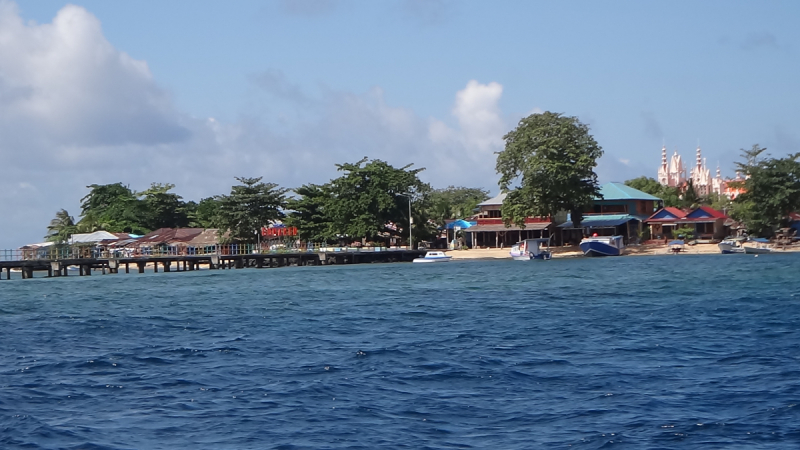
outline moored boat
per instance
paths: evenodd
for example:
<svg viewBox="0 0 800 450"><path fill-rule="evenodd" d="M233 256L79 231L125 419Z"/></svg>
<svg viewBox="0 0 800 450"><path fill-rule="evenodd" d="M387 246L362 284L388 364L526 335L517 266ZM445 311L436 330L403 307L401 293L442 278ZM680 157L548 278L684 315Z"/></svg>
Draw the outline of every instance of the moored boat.
<svg viewBox="0 0 800 450"><path fill-rule="evenodd" d="M536 259L543 260L549 260L552 256L549 246L550 238L539 238L537 239L525 239L513 245L511 249L510 254L513 260L523 260L527 261Z"/></svg>
<svg viewBox="0 0 800 450"><path fill-rule="evenodd" d="M738 239L726 239L718 243L718 246L722 254L739 254L746 253L740 242L743 238Z"/></svg>
<svg viewBox="0 0 800 450"><path fill-rule="evenodd" d="M763 238L751 238L746 242L754 244L752 245L742 245L745 254L763 254L770 253L774 250L768 247L769 241Z"/></svg>
<svg viewBox="0 0 800 450"><path fill-rule="evenodd" d="M595 236L584 238L580 243L580 248L585 256L618 256L622 254L624 247L623 236Z"/></svg>
<svg viewBox="0 0 800 450"><path fill-rule="evenodd" d="M424 257L420 258L415 258L412 263L425 263L446 262L450 261L453 257L447 255L442 251L428 251Z"/></svg>
<svg viewBox="0 0 800 450"><path fill-rule="evenodd" d="M678 254L682 252L685 252L685 241L683 240L674 240L668 243L668 245L669 251L673 254Z"/></svg>

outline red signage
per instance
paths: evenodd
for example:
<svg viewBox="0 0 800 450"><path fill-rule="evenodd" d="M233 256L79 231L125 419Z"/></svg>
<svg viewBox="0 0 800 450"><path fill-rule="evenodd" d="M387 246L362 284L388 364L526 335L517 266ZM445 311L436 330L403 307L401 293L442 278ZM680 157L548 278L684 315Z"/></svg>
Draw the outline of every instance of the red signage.
<svg viewBox="0 0 800 450"><path fill-rule="evenodd" d="M263 237L276 237L297 236L297 227L262 227L261 232Z"/></svg>

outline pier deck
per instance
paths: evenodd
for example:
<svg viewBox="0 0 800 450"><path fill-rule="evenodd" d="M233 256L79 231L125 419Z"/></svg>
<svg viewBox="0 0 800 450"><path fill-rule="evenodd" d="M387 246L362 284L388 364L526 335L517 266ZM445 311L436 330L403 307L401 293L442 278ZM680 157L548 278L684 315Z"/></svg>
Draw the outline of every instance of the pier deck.
<svg viewBox="0 0 800 450"><path fill-rule="evenodd" d="M22 279L33 278L35 272L46 272L48 277L68 276L70 267L78 268L78 276L88 276L99 270L102 274L134 271L143 274L146 268L152 268L154 272L193 271L205 267L212 270L221 269L266 268L289 266L327 265L398 262L408 262L425 254L425 250L388 250L386 251L341 251L238 254L170 255L126 257L44 258L0 261L0 279L11 280L11 272L21 272Z"/></svg>

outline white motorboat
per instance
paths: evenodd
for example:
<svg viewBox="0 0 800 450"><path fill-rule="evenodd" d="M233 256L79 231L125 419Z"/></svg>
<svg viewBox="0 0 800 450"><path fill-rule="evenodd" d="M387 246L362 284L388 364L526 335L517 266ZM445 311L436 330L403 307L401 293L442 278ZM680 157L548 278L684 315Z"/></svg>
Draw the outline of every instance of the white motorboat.
<svg viewBox="0 0 800 450"><path fill-rule="evenodd" d="M752 246L748 245L742 245L745 254L763 254L770 253L774 250L768 247L769 241L763 238L752 238L747 241L754 244Z"/></svg>
<svg viewBox="0 0 800 450"><path fill-rule="evenodd" d="M538 259L541 260L549 260L552 256L549 246L550 238L539 238L537 239L526 239L517 243L512 246L510 253L513 260L522 260L526 261Z"/></svg>
<svg viewBox="0 0 800 450"><path fill-rule="evenodd" d="M621 255L624 248L623 236L598 236L594 236L585 238L580 242L580 248L583 252L585 256L617 256Z"/></svg>
<svg viewBox="0 0 800 450"><path fill-rule="evenodd" d="M718 243L718 246L722 254L739 254L746 253L744 249L741 245L741 241L743 238L738 239L726 239Z"/></svg>
<svg viewBox="0 0 800 450"><path fill-rule="evenodd" d="M447 255L442 251L428 251L424 257L420 258L415 258L412 263L429 263L448 262L453 258Z"/></svg>

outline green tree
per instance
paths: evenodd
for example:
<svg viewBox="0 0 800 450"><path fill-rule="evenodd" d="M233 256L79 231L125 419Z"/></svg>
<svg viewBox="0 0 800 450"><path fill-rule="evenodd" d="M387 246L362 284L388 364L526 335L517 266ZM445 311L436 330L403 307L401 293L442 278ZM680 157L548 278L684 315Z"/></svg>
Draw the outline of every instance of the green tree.
<svg viewBox="0 0 800 450"><path fill-rule="evenodd" d="M242 243L255 242L262 226L283 218L284 214L283 210L286 206L286 195L287 189L281 188L276 184L261 182L262 177L253 178L237 177L236 179L242 184L232 186L230 195L219 196L218 216L220 227L220 236L229 231L228 239Z"/></svg>
<svg viewBox="0 0 800 450"><path fill-rule="evenodd" d="M695 190L692 180L689 180L687 183L686 188L682 196L682 206L685 208L697 208L700 204L700 199Z"/></svg>
<svg viewBox="0 0 800 450"><path fill-rule="evenodd" d="M656 196L660 195L664 186L660 184L657 180L651 177L641 176L640 177L633 179L628 180L623 183L628 186L646 193Z"/></svg>
<svg viewBox="0 0 800 450"><path fill-rule="evenodd" d="M173 189L176 185L168 184L152 183L150 188L138 194L143 196L143 207L146 212L145 223L146 227L152 230L163 228L174 228L187 227L189 224L189 218L187 212L187 204L183 202L182 197L169 191Z"/></svg>
<svg viewBox="0 0 800 450"><path fill-rule="evenodd" d="M479 203L488 199L489 195L488 191L478 188L472 188L450 186L446 188L433 190L429 195L427 200L430 205L429 217L440 226L444 225L446 219L462 219L471 216Z"/></svg>
<svg viewBox="0 0 800 450"><path fill-rule="evenodd" d="M746 176L743 185L745 192L741 194L733 201L731 214L733 218L742 222L751 233L766 237L770 236L776 228L787 225L789 213L800 210L800 153L780 158L769 157L763 158L762 154L766 149L757 144L748 150L742 149L743 162L738 162L737 166Z"/></svg>
<svg viewBox="0 0 800 450"><path fill-rule="evenodd" d="M594 198L601 196L595 168L603 150L589 133L589 128L575 117L567 117L557 113L545 112L524 117L515 129L504 136L505 149L498 153L496 169L501 176L499 183L502 190L508 192L502 208L503 219L506 224L514 223L523 228L525 218L532 216L553 216L561 211L569 211L576 227L580 226L584 210L592 204Z"/></svg>
<svg viewBox="0 0 800 450"><path fill-rule="evenodd" d="M187 214L190 220L190 226L200 228L220 228L219 212L220 206L220 201L218 197L208 197L200 200L200 203L187 202L186 206Z"/></svg>
<svg viewBox="0 0 800 450"><path fill-rule="evenodd" d="M47 228L47 234L45 237L46 241L58 243L63 243L68 241L71 235L77 233L78 230L74 219L65 209L61 209L56 214L55 218L51 220Z"/></svg>
<svg viewBox="0 0 800 450"><path fill-rule="evenodd" d="M416 225L412 231L417 239L425 239L430 236L424 204L425 196L430 190L430 186L420 181L417 175L424 168L412 169L410 164L400 168L396 168L381 160L369 161L366 157L355 163L336 164L338 169L344 174L330 182L331 192L335 200L327 206L327 215L333 222L333 229L340 235L353 239L361 239L373 241L384 235L406 236L412 221ZM409 219L408 208L409 201L412 202L412 210L413 220ZM387 226L391 223L401 226L397 229Z"/></svg>
<svg viewBox="0 0 800 450"><path fill-rule="evenodd" d="M121 183L101 185L94 184L87 187L91 190L82 200L81 209L82 220L77 224L82 230L93 231L100 229L112 232L124 232L142 234L148 231L146 206L129 187L125 186Z"/></svg>
<svg viewBox="0 0 800 450"><path fill-rule="evenodd" d="M664 206L671 207L683 207L683 203L681 199L681 193L679 188L666 186L661 185L658 181L650 177L642 176L637 178L625 181L624 184L630 187L655 196L663 200Z"/></svg>
<svg viewBox="0 0 800 450"><path fill-rule="evenodd" d="M424 169L411 169L411 164L397 169L384 161L363 159L355 163L336 164L342 175L323 185L308 184L296 189L297 197L289 201L289 207L292 211L287 219L287 224L297 227L301 239L319 242L326 241L351 241L359 240L372 241L385 240L392 236L403 238L408 237L409 222L413 222L413 236L416 241L430 238L436 231L436 226L429 221L430 201L429 196L432 190L429 185L420 181L417 174ZM413 221L409 220L409 200L412 204Z"/></svg>
<svg viewBox="0 0 800 450"><path fill-rule="evenodd" d="M709 206L717 210L722 211L726 211L732 208L732 202L725 195L721 195L713 192L700 198L700 204Z"/></svg>
<svg viewBox="0 0 800 450"><path fill-rule="evenodd" d="M675 229L673 232L673 239L681 239L690 240L694 238L695 230L693 226L686 225Z"/></svg>
<svg viewBox="0 0 800 450"><path fill-rule="evenodd" d="M313 184L308 184L294 190L298 197L288 200L288 207L291 211L286 218L287 225L298 228L298 236L302 241L320 242L335 241L337 237L337 231L330 211L334 200L330 184L319 185Z"/></svg>

